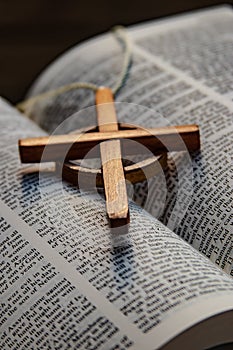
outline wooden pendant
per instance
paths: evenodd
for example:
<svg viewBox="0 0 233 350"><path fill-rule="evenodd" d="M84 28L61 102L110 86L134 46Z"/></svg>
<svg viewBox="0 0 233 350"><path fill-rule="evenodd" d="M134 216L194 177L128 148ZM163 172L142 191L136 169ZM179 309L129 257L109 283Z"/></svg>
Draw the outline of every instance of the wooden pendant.
<svg viewBox="0 0 233 350"><path fill-rule="evenodd" d="M199 127L196 125L186 125L170 127L151 128L147 129L134 128L118 124L112 92L109 88L101 87L96 93L97 130L86 133L81 132L77 134L59 135L45 137L29 138L19 140L19 152L22 163L34 163L56 161L58 169L62 169L62 177L78 186L76 175L80 172L87 175L87 183L88 181L88 176L96 175L97 185L104 188L106 200L106 209L111 227L126 227L129 221L129 214L128 203L125 179L129 179L133 183L147 179L148 176L143 175L145 170L149 171L150 176L153 176L157 171L154 165L155 159L148 159L132 166L124 167L122 161L123 156L142 154L144 149L158 156L158 160L164 168L166 164L166 153L170 151L187 151L192 152L200 149L200 144ZM91 170L68 162L72 160L82 159L92 149L91 157L101 157L101 171L97 169ZM134 143L127 141L133 139Z"/></svg>

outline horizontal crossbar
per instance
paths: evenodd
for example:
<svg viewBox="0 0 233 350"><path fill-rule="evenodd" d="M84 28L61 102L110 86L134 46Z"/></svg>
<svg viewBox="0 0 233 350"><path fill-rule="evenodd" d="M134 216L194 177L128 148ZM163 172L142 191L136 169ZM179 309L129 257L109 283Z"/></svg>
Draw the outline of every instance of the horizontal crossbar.
<svg viewBox="0 0 233 350"><path fill-rule="evenodd" d="M190 152L196 151L200 149L200 144L199 129L197 125L183 125L181 126L172 126L157 128L120 130L112 132L95 132L76 134L58 135L54 135L46 137L29 138L19 140L19 150L22 163L33 163L68 160L82 159L89 151L88 158L94 158L99 157L99 147L95 147L104 141L119 139L121 142L121 146L123 155L132 155L145 153L149 150L156 155L166 152L177 151L182 151L186 150Z"/></svg>

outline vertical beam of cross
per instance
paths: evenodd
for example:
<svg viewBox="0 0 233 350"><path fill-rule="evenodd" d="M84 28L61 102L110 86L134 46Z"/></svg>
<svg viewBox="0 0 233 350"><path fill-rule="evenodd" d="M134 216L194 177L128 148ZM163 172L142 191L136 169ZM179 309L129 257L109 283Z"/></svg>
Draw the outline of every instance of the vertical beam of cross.
<svg viewBox="0 0 233 350"><path fill-rule="evenodd" d="M126 225L129 221L129 216L128 201L125 180L124 171L122 161L120 140L113 140L109 141L100 142L100 149L102 168L102 173L106 199L106 209L111 227L117 227ZM118 130L118 123L115 109L113 96L111 90L108 88L102 87L96 91L96 104L98 128L100 132L114 132Z"/></svg>

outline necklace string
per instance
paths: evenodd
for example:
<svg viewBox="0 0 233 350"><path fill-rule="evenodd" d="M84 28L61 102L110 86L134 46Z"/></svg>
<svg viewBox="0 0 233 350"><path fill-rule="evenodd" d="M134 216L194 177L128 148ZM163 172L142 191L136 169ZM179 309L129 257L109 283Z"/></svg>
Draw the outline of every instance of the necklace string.
<svg viewBox="0 0 233 350"><path fill-rule="evenodd" d="M121 26L117 26L112 29L112 32L119 43L121 44L123 53L123 58L121 71L118 78L116 82L112 88L113 95L116 95L124 85L128 77L131 65L132 59L132 43L128 34L125 28ZM62 86L37 95L23 101L17 104L16 107L17 109L26 114L31 114L27 112L30 111L36 103L42 100L55 97L69 91L79 89L86 89L93 90L95 93L99 88L99 86L95 84L87 82L76 82L68 84Z"/></svg>

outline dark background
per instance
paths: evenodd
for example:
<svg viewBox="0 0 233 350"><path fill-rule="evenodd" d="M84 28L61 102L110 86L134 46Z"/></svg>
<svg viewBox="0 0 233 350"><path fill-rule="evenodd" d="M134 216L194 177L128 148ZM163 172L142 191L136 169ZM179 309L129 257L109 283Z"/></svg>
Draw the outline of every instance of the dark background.
<svg viewBox="0 0 233 350"><path fill-rule="evenodd" d="M158 1L154 0L100 0L92 1L84 0L80 1L76 0L59 1L43 0L0 0L0 94L13 102L16 102L23 98L24 93L41 70L57 56L68 48L81 41L99 33L109 30L113 25L118 24L127 25L191 10L225 3L225 1L205 0L162 0ZM227 2L233 4L233 0Z"/></svg>

